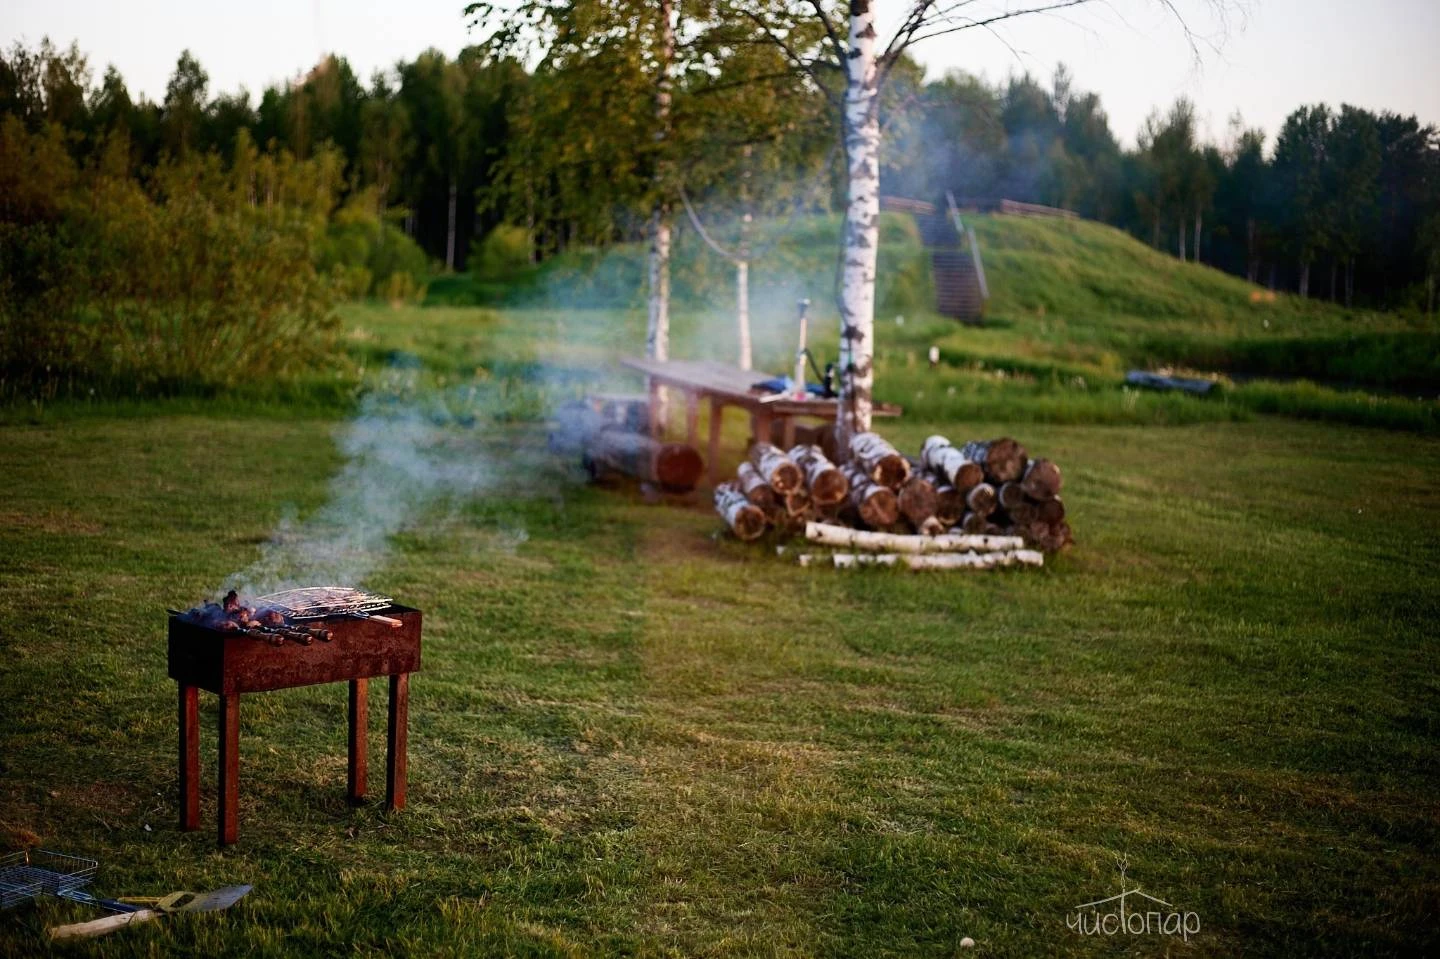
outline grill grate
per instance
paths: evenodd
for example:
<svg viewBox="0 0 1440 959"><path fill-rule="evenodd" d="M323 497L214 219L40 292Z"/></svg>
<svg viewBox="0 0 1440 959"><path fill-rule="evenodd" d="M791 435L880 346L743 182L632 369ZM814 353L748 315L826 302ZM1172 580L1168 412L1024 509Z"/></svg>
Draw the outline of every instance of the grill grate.
<svg viewBox="0 0 1440 959"><path fill-rule="evenodd" d="M348 587L326 586L293 589L256 597L256 603L276 609L290 619L301 620L374 612L393 605L393 600L389 597Z"/></svg>

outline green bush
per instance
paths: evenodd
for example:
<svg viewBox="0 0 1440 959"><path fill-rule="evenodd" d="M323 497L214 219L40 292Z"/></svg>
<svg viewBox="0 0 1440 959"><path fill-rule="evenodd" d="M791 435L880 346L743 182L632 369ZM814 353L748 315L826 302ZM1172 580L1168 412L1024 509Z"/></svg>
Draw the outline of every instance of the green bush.
<svg viewBox="0 0 1440 959"><path fill-rule="evenodd" d="M532 244L529 232L522 227L510 225L500 225L487 234L471 253L471 272L479 282L491 282L508 280L530 268Z"/></svg>
<svg viewBox="0 0 1440 959"><path fill-rule="evenodd" d="M383 220L375 213L373 196L367 191L357 194L330 219L317 253L317 264L322 271L335 277L341 295L353 298L372 296L391 301L417 301L423 298L429 263L422 249L401 230L388 220Z"/></svg>
<svg viewBox="0 0 1440 959"><path fill-rule="evenodd" d="M98 162L81 171L48 133L28 134L13 117L0 124L0 375L0 396L45 399L64 394L128 395L218 390L245 381L289 376L313 367L326 357L336 323L332 314L334 279L316 270L314 256L338 183L338 163L325 151L303 164L285 155L254 156L243 178L213 156L161 162L143 185L128 175L128 144L118 139L106 145Z"/></svg>

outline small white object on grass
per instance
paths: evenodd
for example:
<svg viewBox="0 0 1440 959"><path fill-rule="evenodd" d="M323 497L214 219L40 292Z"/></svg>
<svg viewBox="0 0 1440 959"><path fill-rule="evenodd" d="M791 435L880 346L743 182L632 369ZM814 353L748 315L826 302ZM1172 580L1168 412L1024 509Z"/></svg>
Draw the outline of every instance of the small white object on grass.
<svg viewBox="0 0 1440 959"><path fill-rule="evenodd" d="M969 937L963 937L959 945L963 948L970 948L974 947L975 943L973 939Z"/></svg>
<svg viewBox="0 0 1440 959"><path fill-rule="evenodd" d="M929 347L928 356L929 363L932 368L938 366L940 359L940 352L937 344Z"/></svg>

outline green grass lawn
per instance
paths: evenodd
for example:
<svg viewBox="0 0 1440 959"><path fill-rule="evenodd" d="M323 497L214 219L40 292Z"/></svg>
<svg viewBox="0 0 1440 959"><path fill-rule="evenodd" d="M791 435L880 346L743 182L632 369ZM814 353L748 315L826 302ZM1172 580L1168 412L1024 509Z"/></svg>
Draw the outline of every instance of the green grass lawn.
<svg viewBox="0 0 1440 959"><path fill-rule="evenodd" d="M885 432L907 449L937 429L958 438L1010 433L1062 464L1078 546L1040 571L972 576L798 569L763 545L730 542L704 504L648 506L633 489L596 489L545 456L536 417L548 401L602 381L581 372L642 342L643 315L551 307L523 310L346 308L347 348L368 375L409 353L455 416L442 427L459 457L497 466L480 496L438 503L403 528L386 563L365 584L426 610L424 669L412 682L410 809L396 816L344 805L344 688L336 685L249 696L242 701L241 843L222 852L213 846L214 697L203 696L206 830L176 831L174 687L165 674L164 607L194 603L251 561L284 514L317 510L343 460L335 442L343 414L252 411L239 402L11 411L0 432L0 840L98 856L98 891L126 895L252 882L256 890L228 914L157 922L63 952L114 955L953 955L972 936L976 955L1247 954L1420 954L1440 946L1437 570L1440 559L1440 441L1415 433L1268 418L1235 404L1101 390L1042 374L951 366L932 372L910 357L936 334L966 335L920 316L881 329L880 392L910 409ZM1082 936L1065 926L1072 907L1119 892L1123 881L1201 917L1195 938ZM53 901L0 914L0 952L43 954L42 928L94 914ZM693 355L718 335L695 310L677 318L676 355ZM372 758L382 754L383 691L372 702ZM1006 356L1023 362L1023 329L1012 326Z"/></svg>

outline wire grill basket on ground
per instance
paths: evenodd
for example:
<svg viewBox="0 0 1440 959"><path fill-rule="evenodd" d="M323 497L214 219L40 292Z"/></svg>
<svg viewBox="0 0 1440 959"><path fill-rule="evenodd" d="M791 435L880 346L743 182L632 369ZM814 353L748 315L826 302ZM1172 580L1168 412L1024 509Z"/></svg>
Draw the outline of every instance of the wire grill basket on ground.
<svg viewBox="0 0 1440 959"><path fill-rule="evenodd" d="M43 893L58 896L89 883L95 876L98 865L97 860L73 856L39 849L0 856L0 908L8 908Z"/></svg>

